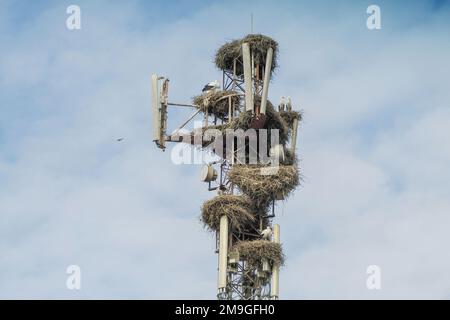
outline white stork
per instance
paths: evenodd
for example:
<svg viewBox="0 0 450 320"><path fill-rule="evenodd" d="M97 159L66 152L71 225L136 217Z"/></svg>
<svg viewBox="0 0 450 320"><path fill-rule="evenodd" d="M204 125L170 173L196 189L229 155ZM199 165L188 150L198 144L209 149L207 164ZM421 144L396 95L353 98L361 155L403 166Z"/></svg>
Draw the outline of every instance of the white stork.
<svg viewBox="0 0 450 320"><path fill-rule="evenodd" d="M286 102L284 95L283 97L282 95L281 99L278 109L280 110L278 111L283 111L285 110Z"/></svg>
<svg viewBox="0 0 450 320"><path fill-rule="evenodd" d="M261 232L261 236L263 240L270 240L272 235L272 228L269 226Z"/></svg>
<svg viewBox="0 0 450 320"><path fill-rule="evenodd" d="M202 92L209 92L220 88L219 82L216 80L211 82L210 82L203 87Z"/></svg>
<svg viewBox="0 0 450 320"><path fill-rule="evenodd" d="M287 111L292 111L292 104L291 97L288 97L287 107Z"/></svg>

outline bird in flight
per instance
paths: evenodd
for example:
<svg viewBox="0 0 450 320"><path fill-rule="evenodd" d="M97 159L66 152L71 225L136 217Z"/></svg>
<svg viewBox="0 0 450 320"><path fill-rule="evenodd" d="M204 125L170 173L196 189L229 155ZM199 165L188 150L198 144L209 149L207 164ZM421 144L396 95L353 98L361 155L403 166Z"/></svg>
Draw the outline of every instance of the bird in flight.
<svg viewBox="0 0 450 320"><path fill-rule="evenodd" d="M125 138L119 138L115 140L118 142L120 142Z"/></svg>
<svg viewBox="0 0 450 320"><path fill-rule="evenodd" d="M204 89L203 87L202 92L209 92L213 90L219 89L220 87L219 83L216 79L215 81L210 82L204 86Z"/></svg>

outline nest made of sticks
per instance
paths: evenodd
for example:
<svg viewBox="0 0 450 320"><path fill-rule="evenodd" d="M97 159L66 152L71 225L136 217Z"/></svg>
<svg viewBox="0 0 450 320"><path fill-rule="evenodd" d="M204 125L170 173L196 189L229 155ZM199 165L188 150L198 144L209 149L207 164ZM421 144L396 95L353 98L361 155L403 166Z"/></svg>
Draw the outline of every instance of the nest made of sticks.
<svg viewBox="0 0 450 320"><path fill-rule="evenodd" d="M201 220L209 230L214 231L219 230L220 224L220 218L225 214L228 218L231 229L242 230L246 228L251 223L255 221L255 217L252 213L252 202L248 197L240 195L219 195L205 202L202 207L201 211L202 213Z"/></svg>
<svg viewBox="0 0 450 320"><path fill-rule="evenodd" d="M261 203L270 199L276 198L283 199L287 198L292 191L299 185L300 181L298 169L296 164L291 165L281 165L276 167L272 167L255 165L234 165L229 171L228 176L230 181L238 187L241 191L252 199L256 203Z"/></svg>
<svg viewBox="0 0 450 320"><path fill-rule="evenodd" d="M284 120L287 125L288 125L289 129L292 129L293 125L294 119L296 119L300 122L302 119L302 113L298 111L279 111L279 113L280 117Z"/></svg>
<svg viewBox="0 0 450 320"><path fill-rule="evenodd" d="M226 122L222 124L214 125L208 125L210 126L196 129L192 132L192 136L196 134L202 136L197 141L191 140L191 144L196 144L202 147L210 147L215 145L211 143L214 139L214 137L203 139L203 136L206 130L211 129L216 129L220 131L223 136L223 149L217 154L222 157L225 155L226 141L225 136L227 128L235 130L241 129L245 131L251 128L251 125L253 117L250 112L242 111L239 115L230 122ZM271 102L267 100L266 115L266 121L264 127L267 131L267 150L270 150L271 144L271 136L272 134L271 129L278 129L279 143L284 145L287 143L289 136L289 130L285 121L280 117L279 112L276 112ZM255 98L255 105L260 104L261 97L257 96ZM259 145L259 141L255 144Z"/></svg>
<svg viewBox="0 0 450 320"><path fill-rule="evenodd" d="M293 165L297 163L297 157L295 153L291 152L291 149L287 148L286 150L285 148L285 158L283 164L286 165Z"/></svg>
<svg viewBox="0 0 450 320"><path fill-rule="evenodd" d="M252 241L240 241L234 245L231 251L238 253L240 257L247 262L249 267L253 269L257 269L261 268L261 261L266 258L270 264L282 266L285 262L285 257L283 253L281 244L265 240L254 240Z"/></svg>
<svg viewBox="0 0 450 320"><path fill-rule="evenodd" d="M226 91L213 91L207 92L201 95L195 96L192 103L204 113L208 113L210 115L214 115L220 119L224 119L228 116L229 112L229 99L231 99L232 108L235 110L240 110L240 97L237 92L225 90Z"/></svg>
<svg viewBox="0 0 450 320"><path fill-rule="evenodd" d="M271 129L278 129L279 135L279 144L285 144L288 140L289 129L285 121L281 117L279 113L275 109L272 103L267 99L266 110L266 121L264 127L267 131L268 144L271 140ZM250 128L253 117L251 113L246 111L243 111L234 119L230 125L234 130L241 129L246 130ZM254 96L254 102L255 106L260 106L261 102L261 96Z"/></svg>
<svg viewBox="0 0 450 320"><path fill-rule="evenodd" d="M278 43L271 38L260 34L250 34L243 38L244 39L230 41L218 49L215 58L215 63L218 68L222 70L227 70L233 72L235 59L240 59L242 62L242 43L248 42L253 56L255 65L259 65L265 67L267 52L270 46L273 50L273 56L271 73L276 69L277 65ZM239 76L243 75L243 67L242 63L236 63L236 75Z"/></svg>

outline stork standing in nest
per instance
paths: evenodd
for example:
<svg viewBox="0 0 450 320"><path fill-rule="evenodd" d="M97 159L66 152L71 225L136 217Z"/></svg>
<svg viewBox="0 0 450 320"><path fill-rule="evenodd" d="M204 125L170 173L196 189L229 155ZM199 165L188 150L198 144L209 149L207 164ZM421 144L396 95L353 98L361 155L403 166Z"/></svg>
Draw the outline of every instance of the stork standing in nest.
<svg viewBox="0 0 450 320"><path fill-rule="evenodd" d="M272 229L269 225L268 227L261 232L261 238L264 240L269 240L270 242L272 234L272 232L273 234Z"/></svg>
<svg viewBox="0 0 450 320"><path fill-rule="evenodd" d="M210 82L203 87L202 91L203 93L207 93L212 92L220 88L219 82L216 80L211 82Z"/></svg>

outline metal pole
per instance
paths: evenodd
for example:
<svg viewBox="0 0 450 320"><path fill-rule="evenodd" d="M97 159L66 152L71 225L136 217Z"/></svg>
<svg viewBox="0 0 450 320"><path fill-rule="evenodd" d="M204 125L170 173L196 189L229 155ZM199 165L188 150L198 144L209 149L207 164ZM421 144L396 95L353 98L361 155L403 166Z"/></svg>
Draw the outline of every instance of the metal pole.
<svg viewBox="0 0 450 320"><path fill-rule="evenodd" d="M279 297L279 265L274 264L272 268L271 290L271 298L274 299L278 299ZM276 243L280 243L280 226L277 224L274 225L273 234L273 241Z"/></svg>
<svg viewBox="0 0 450 320"><path fill-rule="evenodd" d="M187 104L172 103L168 102L167 105L170 106L186 107L195 107L193 108L197 107L195 105Z"/></svg>
<svg viewBox="0 0 450 320"><path fill-rule="evenodd" d="M252 113L254 108L253 99L252 76L251 63L250 52L250 48L248 43L243 43L242 46L243 57L244 71L245 93L245 99L246 111L252 111Z"/></svg>
<svg viewBox="0 0 450 320"><path fill-rule="evenodd" d="M270 47L267 52L265 69L264 70L264 79L262 95L261 102L261 111L260 109L261 114L265 114L266 112L266 106L268 93L270 78L271 70L273 55L273 49Z"/></svg>
<svg viewBox="0 0 450 320"><path fill-rule="evenodd" d="M184 128L185 125L191 120L199 113L202 111L199 109L197 109L183 124L174 131L171 136L176 136L181 129Z"/></svg>
<svg viewBox="0 0 450 320"><path fill-rule="evenodd" d="M227 283L227 266L228 244L228 217L225 215L223 215L220 220L219 247L219 260L218 283L218 294L224 293Z"/></svg>

